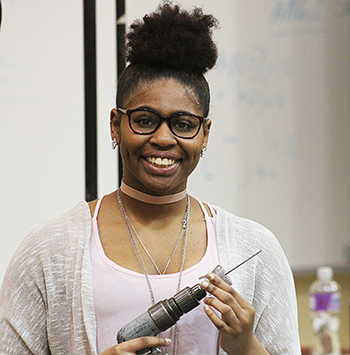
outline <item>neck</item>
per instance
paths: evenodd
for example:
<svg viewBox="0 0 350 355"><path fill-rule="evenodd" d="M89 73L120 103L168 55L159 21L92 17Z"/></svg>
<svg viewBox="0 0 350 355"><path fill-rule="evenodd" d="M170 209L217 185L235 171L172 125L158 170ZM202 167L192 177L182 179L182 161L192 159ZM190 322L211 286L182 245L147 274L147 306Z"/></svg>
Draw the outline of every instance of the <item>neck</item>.
<svg viewBox="0 0 350 355"><path fill-rule="evenodd" d="M120 189L124 194L134 199L148 204L159 205L169 204L181 201L182 200L186 197L187 193L187 189L175 194L162 196L157 196L144 193L131 187L127 185L122 181Z"/></svg>

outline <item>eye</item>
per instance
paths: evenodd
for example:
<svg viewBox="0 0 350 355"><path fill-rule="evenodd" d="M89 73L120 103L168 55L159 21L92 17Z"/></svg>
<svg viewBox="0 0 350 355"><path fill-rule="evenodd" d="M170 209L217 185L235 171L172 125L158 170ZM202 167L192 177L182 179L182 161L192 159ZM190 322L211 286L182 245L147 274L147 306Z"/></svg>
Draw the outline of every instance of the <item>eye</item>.
<svg viewBox="0 0 350 355"><path fill-rule="evenodd" d="M155 114L150 112L140 111L136 111L132 113L131 118L132 125L140 128L151 129L157 125L159 121L159 117Z"/></svg>
<svg viewBox="0 0 350 355"><path fill-rule="evenodd" d="M171 125L173 129L179 132L190 132L197 129L197 128L200 123L199 119L194 116L190 116L182 115L180 116L175 116L172 118Z"/></svg>
<svg viewBox="0 0 350 355"><path fill-rule="evenodd" d="M144 117L142 118L141 118L136 121L139 126L143 126L145 127L154 125L154 123L151 119Z"/></svg>

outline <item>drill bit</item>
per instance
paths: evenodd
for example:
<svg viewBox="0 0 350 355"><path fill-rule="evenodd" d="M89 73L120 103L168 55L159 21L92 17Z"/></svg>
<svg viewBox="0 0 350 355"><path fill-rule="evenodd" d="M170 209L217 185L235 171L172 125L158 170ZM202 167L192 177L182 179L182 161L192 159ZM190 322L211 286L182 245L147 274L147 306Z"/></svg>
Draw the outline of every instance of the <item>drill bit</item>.
<svg viewBox="0 0 350 355"><path fill-rule="evenodd" d="M229 278L225 278L226 274L227 275L253 258L263 251L261 250L260 250L246 259L242 262L227 272L224 272L223 266L219 265L213 270L213 273L217 274L219 276L226 282L231 285L231 281L230 283ZM200 280L206 278L206 275L202 275L204 276L199 277Z"/></svg>
<svg viewBox="0 0 350 355"><path fill-rule="evenodd" d="M248 261L252 259L252 258L256 256L260 253L263 251L261 250L257 252L256 253L249 257L239 264L224 274L227 275L236 269L244 264Z"/></svg>

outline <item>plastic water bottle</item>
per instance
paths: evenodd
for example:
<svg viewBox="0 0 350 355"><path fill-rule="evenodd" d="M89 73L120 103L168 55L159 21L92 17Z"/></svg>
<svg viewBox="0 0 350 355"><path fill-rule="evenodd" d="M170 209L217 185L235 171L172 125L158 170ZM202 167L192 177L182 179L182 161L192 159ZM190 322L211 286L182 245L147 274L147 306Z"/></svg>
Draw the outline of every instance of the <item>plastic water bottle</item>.
<svg viewBox="0 0 350 355"><path fill-rule="evenodd" d="M341 355L341 349L338 332L339 328L340 296L341 298L340 288L339 284L333 280L333 269L330 267L319 267L317 270L317 280L312 283L309 290L310 304L310 311L312 319L313 338L311 345L311 355Z"/></svg>

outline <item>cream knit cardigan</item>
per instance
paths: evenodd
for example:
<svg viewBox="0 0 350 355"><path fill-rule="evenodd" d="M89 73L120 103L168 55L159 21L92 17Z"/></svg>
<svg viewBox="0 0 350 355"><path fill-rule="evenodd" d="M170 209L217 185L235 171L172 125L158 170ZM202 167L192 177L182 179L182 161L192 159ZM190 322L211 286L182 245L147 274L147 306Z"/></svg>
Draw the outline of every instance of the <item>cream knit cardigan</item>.
<svg viewBox="0 0 350 355"><path fill-rule="evenodd" d="M7 271L0 293L0 354L14 354L18 355L33 354L92 354L96 355L96 324L91 279L91 267L89 245L89 240L91 233L91 217L87 202L80 202L74 209L60 217L36 228L25 239L13 257ZM260 249L262 253L232 273L233 287L252 303L256 311L255 326L255 334L271 355L283 354L300 355L300 348L297 321L297 309L293 277L287 260L276 238L265 228L254 222L234 216L218 207L217 222L217 236L220 262L226 271ZM220 354L226 354L221 348Z"/></svg>

